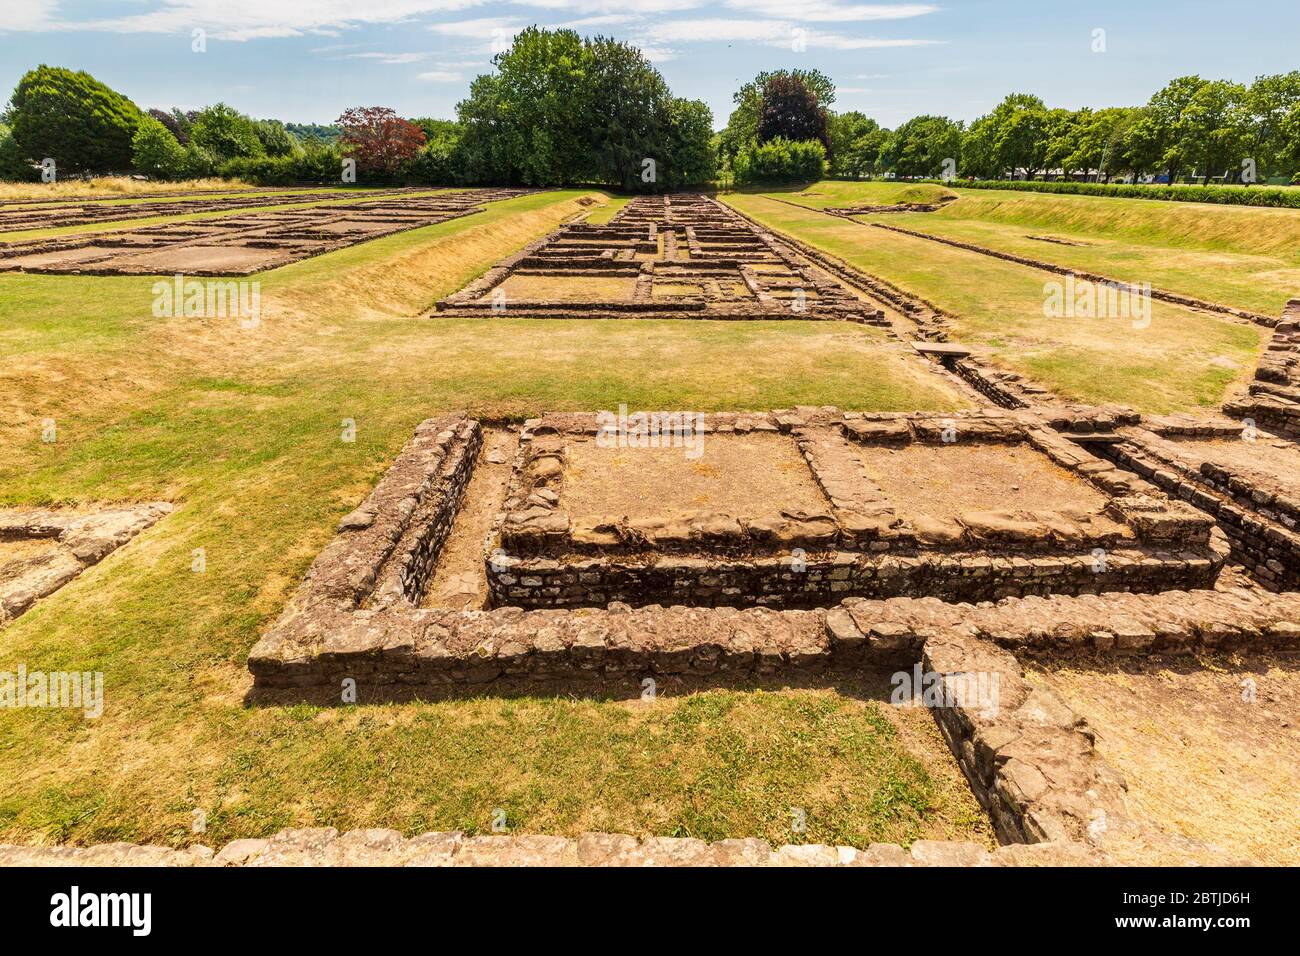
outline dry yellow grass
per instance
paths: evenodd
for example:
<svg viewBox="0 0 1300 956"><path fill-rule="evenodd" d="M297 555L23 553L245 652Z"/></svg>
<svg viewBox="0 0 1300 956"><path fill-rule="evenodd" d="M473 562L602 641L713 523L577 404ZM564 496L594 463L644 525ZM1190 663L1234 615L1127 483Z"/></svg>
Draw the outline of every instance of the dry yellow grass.
<svg viewBox="0 0 1300 956"><path fill-rule="evenodd" d="M1171 833L1221 846L1233 854L1266 865L1300 865L1300 761L1300 731L1295 718L1300 709L1300 672L1294 662L1283 659L1214 657L1196 661L1155 663L1096 670L1069 667L1028 673L1031 681L1052 687L1096 730L1099 753L1126 778L1130 811Z"/></svg>
<svg viewBox="0 0 1300 956"><path fill-rule="evenodd" d="M48 200L52 201L95 197L128 198L142 194L195 192L254 188L251 184L238 180L210 178L176 182L142 181L124 177L99 177L87 180L67 179L51 183L32 183L0 182L0 200Z"/></svg>

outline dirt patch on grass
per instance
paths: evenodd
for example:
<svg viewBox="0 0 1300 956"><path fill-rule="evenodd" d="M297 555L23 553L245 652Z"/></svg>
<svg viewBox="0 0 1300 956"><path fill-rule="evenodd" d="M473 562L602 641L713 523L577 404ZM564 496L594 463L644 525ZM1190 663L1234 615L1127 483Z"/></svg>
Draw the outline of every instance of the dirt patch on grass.
<svg viewBox="0 0 1300 956"><path fill-rule="evenodd" d="M904 448L858 447L857 455L869 477L878 485L899 514L950 518L966 512L997 510L1058 511L1070 509L1095 514L1107 504L1107 498L1090 484L1056 465L1040 453L1020 445L931 445L913 444Z"/></svg>
<svg viewBox="0 0 1300 956"><path fill-rule="evenodd" d="M1177 447L1231 469L1259 472L1269 476L1282 489L1300 496L1300 451L1292 442L1260 439L1254 442L1235 440L1179 441Z"/></svg>
<svg viewBox="0 0 1300 956"><path fill-rule="evenodd" d="M485 298L490 298L499 291L504 293L507 307L512 300L527 301L551 300L580 302L592 302L630 299L636 284L636 278L514 275Z"/></svg>
<svg viewBox="0 0 1300 956"><path fill-rule="evenodd" d="M1054 688L1096 731L1099 752L1127 779L1129 804L1135 813L1172 832L1222 846L1266 865L1300 865L1300 724L1300 661L1283 658L1218 657L1196 660L1147 661L1099 671L1063 667L1028 671L1030 681Z"/></svg>
<svg viewBox="0 0 1300 956"><path fill-rule="evenodd" d="M787 438L766 434L697 436L699 457L684 447L636 448L601 447L594 439L569 443L560 506L573 517L620 516L634 519L684 511L715 511L735 517L756 517L780 510L825 513L828 506L798 448Z"/></svg>

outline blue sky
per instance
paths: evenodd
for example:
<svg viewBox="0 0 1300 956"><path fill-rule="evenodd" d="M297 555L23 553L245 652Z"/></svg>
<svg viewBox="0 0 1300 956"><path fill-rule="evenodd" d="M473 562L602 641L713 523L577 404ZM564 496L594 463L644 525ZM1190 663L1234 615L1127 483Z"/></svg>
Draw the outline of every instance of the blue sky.
<svg viewBox="0 0 1300 956"><path fill-rule="evenodd" d="M452 116L472 77L490 69L491 54L521 25L563 26L632 41L651 57L677 94L705 100L714 111L715 126L724 126L734 90L761 69L814 66L832 77L840 88L836 109L860 109L890 127L915 114L940 113L968 121L985 112L1010 91L1034 92L1056 107L1137 105L1173 76L1189 73L1247 81L1259 74L1300 68L1294 44L1300 32L1299 0L1255 0L1249 6L1192 0L1062 2L1058 0L940 0L934 3L862 3L840 0L319 0L8 0L0 20L0 90L10 90L24 71L40 63L85 69L143 106L195 108L221 99L257 117L328 123L352 105L389 105L406 115ZM206 32L206 52L193 52L195 29ZM1104 51L1094 51L1098 29L1104 32Z"/></svg>

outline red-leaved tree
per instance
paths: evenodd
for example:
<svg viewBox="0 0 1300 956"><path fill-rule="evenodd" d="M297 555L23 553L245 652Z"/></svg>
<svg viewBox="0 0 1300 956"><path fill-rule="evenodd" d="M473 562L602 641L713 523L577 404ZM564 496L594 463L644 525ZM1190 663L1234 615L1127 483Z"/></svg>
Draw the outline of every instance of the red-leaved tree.
<svg viewBox="0 0 1300 956"><path fill-rule="evenodd" d="M421 128L397 115L392 109L384 107L354 107L345 111L336 122L342 130L340 140L345 150L356 160L359 170L393 174L426 143L425 133Z"/></svg>

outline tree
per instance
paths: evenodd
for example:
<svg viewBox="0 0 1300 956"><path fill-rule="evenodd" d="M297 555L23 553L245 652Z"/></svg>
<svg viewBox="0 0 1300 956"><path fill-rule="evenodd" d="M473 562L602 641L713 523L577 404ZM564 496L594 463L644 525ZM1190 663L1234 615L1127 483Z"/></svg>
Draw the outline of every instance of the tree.
<svg viewBox="0 0 1300 956"><path fill-rule="evenodd" d="M54 159L60 171L101 173L126 171L131 165L132 141L143 115L133 102L93 78L90 74L42 65L21 77L11 100L12 135L24 159L38 161L48 157Z"/></svg>
<svg viewBox="0 0 1300 956"><path fill-rule="evenodd" d="M15 181L30 182L39 180L39 173L36 167L26 159L8 127L0 127L0 181Z"/></svg>
<svg viewBox="0 0 1300 956"><path fill-rule="evenodd" d="M1099 180L1130 169L1127 156L1122 147L1124 133L1128 125L1135 121L1142 111L1132 108L1109 108L1095 111L1082 109L1077 115L1072 134L1073 148L1062 160L1063 167L1088 172L1096 169Z"/></svg>
<svg viewBox="0 0 1300 956"><path fill-rule="evenodd" d="M1090 119L1092 110L1085 108L1076 112L1058 108L1047 111L1044 127L1043 163L1046 170L1059 170L1064 178L1070 178L1072 172L1079 170L1086 175L1092 168L1079 162L1076 152L1082 128Z"/></svg>
<svg viewBox="0 0 1300 956"><path fill-rule="evenodd" d="M393 175L408 161L413 158L426 141L425 134L418 126L398 116L393 109L385 107L354 107L345 111L336 122L341 129L340 144L346 154L357 161L358 170Z"/></svg>
<svg viewBox="0 0 1300 956"><path fill-rule="evenodd" d="M193 143L213 156L219 164L231 159L266 155L253 120L224 103L217 103L198 112L193 119L190 135Z"/></svg>
<svg viewBox="0 0 1300 956"><path fill-rule="evenodd" d="M713 115L704 101L675 98L670 101L669 112L666 189L709 183L717 175L717 155L712 143Z"/></svg>
<svg viewBox="0 0 1300 956"><path fill-rule="evenodd" d="M737 156L733 165L737 183L780 182L810 182L822 178L825 170L825 149L818 140L791 141L780 137L761 143L753 142L746 146Z"/></svg>
<svg viewBox="0 0 1300 956"><path fill-rule="evenodd" d="M1202 170L1207 186L1211 177L1221 172L1231 180L1239 180L1249 137L1249 124L1246 109L1247 90L1243 85L1226 81L1210 81L1201 84L1186 104L1174 129L1174 152L1186 165Z"/></svg>
<svg viewBox="0 0 1300 956"><path fill-rule="evenodd" d="M190 124L183 113L177 109L170 112L155 108L148 110L148 115L160 123L170 132L180 145L184 146L188 144L189 138L189 128Z"/></svg>
<svg viewBox="0 0 1300 956"><path fill-rule="evenodd" d="M186 150L162 122L151 115L143 119L133 140L133 165L137 171L155 178L164 179L181 179L186 171Z"/></svg>
<svg viewBox="0 0 1300 956"><path fill-rule="evenodd" d="M1135 138L1134 146L1144 155L1157 154L1159 164L1166 168L1170 184L1175 181L1180 170L1196 160L1187 156L1180 140L1180 127L1184 113L1195 95L1207 82L1197 76L1184 76L1173 80L1151 97L1141 125L1133 131Z"/></svg>
<svg viewBox="0 0 1300 956"><path fill-rule="evenodd" d="M874 171L882 148L888 135L876 121L857 111L850 111L840 114L833 114L829 121L829 132L831 143L830 155L831 169L834 174L859 178Z"/></svg>
<svg viewBox="0 0 1300 956"><path fill-rule="evenodd" d="M254 129L266 155L276 157L294 155L298 150L298 144L296 138L288 132L284 124L276 120L261 120L255 122Z"/></svg>
<svg viewBox="0 0 1300 956"><path fill-rule="evenodd" d="M590 54L585 79L574 91L578 100L572 112L586 117L588 145L585 162L575 170L584 180L612 182L625 190L662 185L661 180L673 175L670 137L672 96L666 83L636 47L608 38L598 37L583 44ZM652 167L654 175L649 183L642 179ZM645 166L646 159L653 160L654 167Z"/></svg>
<svg viewBox="0 0 1300 956"><path fill-rule="evenodd" d="M827 113L820 105L816 96L798 76L780 75L769 79L763 89L756 134L757 141L761 143L777 138L783 138L793 141L817 140L829 151L830 144Z"/></svg>
<svg viewBox="0 0 1300 956"><path fill-rule="evenodd" d="M531 27L518 33L510 49L494 57L497 74L478 76L471 85L469 97L456 106L462 132L456 151L466 181L546 186L577 182L600 182L645 192L663 189L693 181L713 169L711 114L703 104L674 98L662 77L635 47L607 38L584 39L572 30L544 30Z"/></svg>
<svg viewBox="0 0 1300 956"><path fill-rule="evenodd" d="M806 70L762 71L751 81L743 85L732 97L736 106L722 135L721 149L724 159L730 160L747 144L757 139L757 130L762 100L762 93L768 82L775 77L792 77L801 81L816 98L819 107L828 110L835 100L835 87L833 81L816 69Z"/></svg>
<svg viewBox="0 0 1300 956"><path fill-rule="evenodd" d="M881 161L897 175L904 177L938 177L948 168L946 161L950 160L955 164L960 162L963 131L961 124L943 116L924 115L911 119L899 126L889 138L881 152Z"/></svg>
<svg viewBox="0 0 1300 956"><path fill-rule="evenodd" d="M1250 117L1249 149L1264 175L1287 175L1295 171L1300 161L1291 157L1295 150L1300 149L1300 142L1289 126L1289 119L1300 114L1300 70L1287 73L1257 77L1247 92L1247 107Z"/></svg>
<svg viewBox="0 0 1300 956"><path fill-rule="evenodd" d="M595 53L574 30L546 30L530 27L516 35L510 48L492 58L498 73L479 77L471 84L470 97L457 105L458 116L466 126L465 144L470 165L478 181L494 181L533 186L550 186L575 181L589 161L593 137L602 138L606 132L593 133L589 91Z"/></svg>

